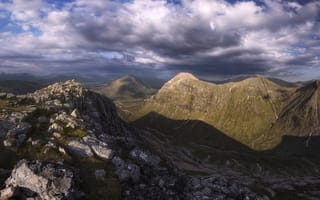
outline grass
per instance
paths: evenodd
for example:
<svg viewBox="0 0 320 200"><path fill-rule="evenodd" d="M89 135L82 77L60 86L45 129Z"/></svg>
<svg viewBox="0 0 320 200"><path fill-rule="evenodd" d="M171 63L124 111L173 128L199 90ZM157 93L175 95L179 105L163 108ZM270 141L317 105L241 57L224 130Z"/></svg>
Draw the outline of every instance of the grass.
<svg viewBox="0 0 320 200"><path fill-rule="evenodd" d="M81 138L86 136L87 134L88 133L84 130L80 129L64 129L65 131L64 130L64 135L71 137L79 137Z"/></svg>

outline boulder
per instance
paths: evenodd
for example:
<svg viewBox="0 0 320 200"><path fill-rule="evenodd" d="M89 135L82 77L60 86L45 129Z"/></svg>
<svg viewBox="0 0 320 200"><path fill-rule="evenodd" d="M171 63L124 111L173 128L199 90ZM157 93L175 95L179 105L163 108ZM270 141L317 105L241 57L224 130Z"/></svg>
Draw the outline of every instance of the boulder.
<svg viewBox="0 0 320 200"><path fill-rule="evenodd" d="M113 154L112 150L109 148L107 144L103 142L92 136L87 136L83 138L83 140L86 144L90 146L92 150L96 155L97 156L102 159L106 159L107 160L111 158Z"/></svg>
<svg viewBox="0 0 320 200"><path fill-rule="evenodd" d="M135 164L131 163L128 163L117 156L112 159L112 162L116 169L116 173L118 177L120 182L133 181L131 182L137 183L140 179L140 167Z"/></svg>
<svg viewBox="0 0 320 200"><path fill-rule="evenodd" d="M15 192L15 188L13 187L9 187L5 188L1 190L0 191L0 200L7 200L14 196Z"/></svg>
<svg viewBox="0 0 320 200"><path fill-rule="evenodd" d="M79 117L79 113L77 109L74 109L71 113L70 115L75 118Z"/></svg>
<svg viewBox="0 0 320 200"><path fill-rule="evenodd" d="M9 130L6 134L6 138L3 143L4 143L5 146L15 146L19 147L27 138L28 137L27 135L30 131L32 127L31 125L25 122L19 122L15 127Z"/></svg>
<svg viewBox="0 0 320 200"><path fill-rule="evenodd" d="M76 189L74 188L76 176L72 169L67 168L61 164L53 163L42 163L38 161L32 161L20 160L16 165L12 172L10 177L5 181L6 188L14 187L17 188L25 188L37 194L41 199L46 200L57 199L55 200L66 199L74 199Z"/></svg>
<svg viewBox="0 0 320 200"><path fill-rule="evenodd" d="M69 142L67 148L73 153L80 157L93 157L94 155L92 151L88 145L82 142L75 140Z"/></svg>
<svg viewBox="0 0 320 200"><path fill-rule="evenodd" d="M48 123L49 121L49 119L48 118L44 116L39 116L41 117L38 117L37 121L40 123Z"/></svg>

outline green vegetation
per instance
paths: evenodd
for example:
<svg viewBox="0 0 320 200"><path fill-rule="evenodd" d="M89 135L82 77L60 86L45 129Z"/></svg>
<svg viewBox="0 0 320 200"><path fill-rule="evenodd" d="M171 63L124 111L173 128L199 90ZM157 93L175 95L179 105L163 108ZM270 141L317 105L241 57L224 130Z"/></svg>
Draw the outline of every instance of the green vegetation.
<svg viewBox="0 0 320 200"><path fill-rule="evenodd" d="M84 130L80 129L76 129L72 130L71 128L71 130L65 129L66 130L64 134L67 136L72 137L85 137L87 134L88 133Z"/></svg>

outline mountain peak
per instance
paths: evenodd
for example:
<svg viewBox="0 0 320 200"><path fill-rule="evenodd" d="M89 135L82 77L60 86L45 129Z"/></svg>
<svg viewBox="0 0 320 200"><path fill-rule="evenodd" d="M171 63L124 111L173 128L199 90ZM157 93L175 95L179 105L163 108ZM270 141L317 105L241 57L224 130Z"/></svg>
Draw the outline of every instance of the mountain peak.
<svg viewBox="0 0 320 200"><path fill-rule="evenodd" d="M154 93L153 89L146 85L140 79L136 77L131 75L127 75L113 81L107 84L100 87L96 90L97 92L106 96L107 96L112 99L121 99L140 98L144 98L150 94Z"/></svg>
<svg viewBox="0 0 320 200"><path fill-rule="evenodd" d="M137 78L135 76L131 75L127 75L125 76L124 76L118 79L118 80L127 81L137 80Z"/></svg>
<svg viewBox="0 0 320 200"><path fill-rule="evenodd" d="M187 72L182 72L178 73L173 79L172 77L171 81L175 80L173 81L184 80L200 80L192 74Z"/></svg>

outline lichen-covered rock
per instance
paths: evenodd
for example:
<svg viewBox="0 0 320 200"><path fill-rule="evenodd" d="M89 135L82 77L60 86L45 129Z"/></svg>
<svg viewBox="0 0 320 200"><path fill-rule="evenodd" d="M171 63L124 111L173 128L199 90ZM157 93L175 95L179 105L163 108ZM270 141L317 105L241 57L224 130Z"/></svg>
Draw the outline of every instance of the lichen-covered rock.
<svg viewBox="0 0 320 200"><path fill-rule="evenodd" d="M10 177L5 182L7 188L11 187L24 188L28 189L33 192L37 194L43 200L50 200L54 199L58 200L67 199L74 199L76 192L74 185L75 185L75 181L76 175L71 169L67 168L61 164L51 163L42 163L38 161L32 161L20 160L16 165L12 172Z"/></svg>

